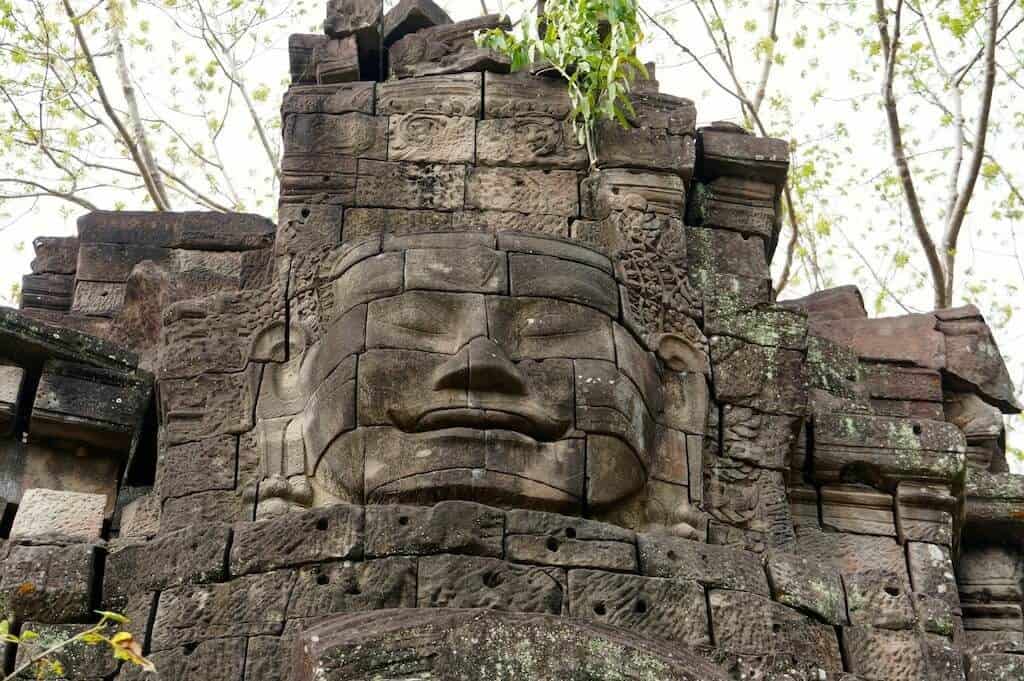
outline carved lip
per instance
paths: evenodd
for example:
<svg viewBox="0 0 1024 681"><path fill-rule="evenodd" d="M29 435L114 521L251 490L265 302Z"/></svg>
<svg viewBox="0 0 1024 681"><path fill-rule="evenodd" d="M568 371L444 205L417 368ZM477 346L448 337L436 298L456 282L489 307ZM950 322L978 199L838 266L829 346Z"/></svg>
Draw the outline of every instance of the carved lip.
<svg viewBox="0 0 1024 681"><path fill-rule="evenodd" d="M523 434L540 441L549 441L559 439L569 427L567 423L526 413L505 410L458 407L433 410L422 415L416 420L415 431L420 432L462 427L483 430L504 430Z"/></svg>

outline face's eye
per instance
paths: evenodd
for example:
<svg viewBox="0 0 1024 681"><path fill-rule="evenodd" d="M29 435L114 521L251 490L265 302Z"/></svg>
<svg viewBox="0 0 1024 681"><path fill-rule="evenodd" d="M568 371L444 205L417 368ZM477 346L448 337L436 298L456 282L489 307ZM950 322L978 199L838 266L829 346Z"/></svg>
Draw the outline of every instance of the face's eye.
<svg viewBox="0 0 1024 681"><path fill-rule="evenodd" d="M519 336L524 337L542 337L578 334L586 330L586 324L582 324L579 319L568 314L552 313L544 313L534 316L526 316L519 321Z"/></svg>
<svg viewBox="0 0 1024 681"><path fill-rule="evenodd" d="M394 315L389 321L392 325L411 332L427 335L443 335L452 327L451 320L439 310L427 308L403 307L398 314Z"/></svg>

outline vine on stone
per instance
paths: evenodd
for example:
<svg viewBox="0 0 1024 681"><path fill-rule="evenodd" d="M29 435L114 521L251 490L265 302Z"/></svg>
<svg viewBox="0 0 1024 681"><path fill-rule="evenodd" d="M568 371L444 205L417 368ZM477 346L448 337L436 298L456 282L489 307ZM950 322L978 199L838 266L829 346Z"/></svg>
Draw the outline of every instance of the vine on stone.
<svg viewBox="0 0 1024 681"><path fill-rule="evenodd" d="M534 68L539 72L556 71L567 83L572 110L572 120L579 143L585 144L592 166L596 160L596 130L599 119L618 121L623 127L630 127L628 119L634 112L629 96L632 81L636 76L647 77L646 69L636 56L636 49L644 38L636 0L548 0L535 15L529 11L525 12L517 27L510 32L498 27L477 35L478 44L510 56L513 71Z"/></svg>

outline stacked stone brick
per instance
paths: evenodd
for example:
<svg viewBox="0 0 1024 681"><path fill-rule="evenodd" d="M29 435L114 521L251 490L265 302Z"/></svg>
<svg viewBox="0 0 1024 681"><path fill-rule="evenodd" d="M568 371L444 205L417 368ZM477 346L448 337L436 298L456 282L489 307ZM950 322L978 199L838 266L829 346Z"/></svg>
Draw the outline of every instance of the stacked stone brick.
<svg viewBox="0 0 1024 681"><path fill-rule="evenodd" d="M323 35L294 35L288 45L292 83L282 105L284 146L278 228L250 215L95 213L82 219L77 239L39 241L20 314L1 317L0 417L11 442L0 476L10 494L0 589L16 625L60 635L80 631L98 607L126 612L164 680L233 681L382 678L521 678L1003 681L1024 674L1022 511L1024 485L1007 471L1002 414L1020 410L990 329L974 307L870 320L856 289L847 287L776 303L769 276L788 161L787 145L722 122L698 129L692 102L659 93L654 79L634 84L632 126L601 124L594 160L576 141L564 86L540 65L513 75L504 56L476 46L472 33L504 24L494 15L456 24L428 0L403 0L388 12L367 0L331 0ZM26 475L71 446L114 463L100 481ZM100 657L66 657L68 679L135 679L137 671ZM67 327L86 328L138 351L141 358ZM46 372L55 361L88 367ZM6 669L27 653L10 649Z"/></svg>

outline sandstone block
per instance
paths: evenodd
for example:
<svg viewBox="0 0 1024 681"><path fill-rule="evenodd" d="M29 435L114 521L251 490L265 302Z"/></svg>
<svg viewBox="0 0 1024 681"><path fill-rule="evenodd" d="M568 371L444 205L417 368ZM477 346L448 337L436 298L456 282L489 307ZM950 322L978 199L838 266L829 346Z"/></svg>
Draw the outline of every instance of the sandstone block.
<svg viewBox="0 0 1024 681"><path fill-rule="evenodd" d="M222 435L213 438L209 438L183 444L162 447L158 459L158 493L163 497L177 497L208 490L234 490L237 452L237 437L233 435Z"/></svg>
<svg viewBox="0 0 1024 681"><path fill-rule="evenodd" d="M823 566L801 556L773 551L767 555L766 565L773 598L783 604L814 615L827 624L839 625L846 623L846 604L842 581L839 574L828 566Z"/></svg>
<svg viewBox="0 0 1024 681"><path fill-rule="evenodd" d="M203 585L185 585L162 592L153 626L152 649L159 652L183 644L196 643L210 639L238 636L276 635L282 632L288 600L296 576L287 570L258 575L248 575L226 583Z"/></svg>
<svg viewBox="0 0 1024 681"><path fill-rule="evenodd" d="M358 174L357 189L360 205L416 209L455 210L463 207L465 188L465 167L460 165L449 166L441 165L416 165L408 163L360 160Z"/></svg>
<svg viewBox="0 0 1024 681"><path fill-rule="evenodd" d="M92 616L93 597L92 589L96 567L96 552L93 546L84 543L65 546L41 546L15 545L10 548L0 580L0 590L5 598L10 612L16 620L55 623L87 622Z"/></svg>
<svg viewBox="0 0 1024 681"><path fill-rule="evenodd" d="M547 297L561 299L595 308L615 319L618 315L618 296L614 281L608 274L590 266L546 256L519 254L512 254L509 258L509 267L511 294L515 296Z"/></svg>
<svg viewBox="0 0 1024 681"><path fill-rule="evenodd" d="M565 600L565 572L554 568L529 567L513 565L497 559L467 556L449 556L445 555L420 558L417 599L418 607L482 608L526 612L560 614Z"/></svg>
<svg viewBox="0 0 1024 681"><path fill-rule="evenodd" d="M394 555L428 555L440 553L501 557L503 552L502 542L506 515L501 511L474 503L452 501L440 503L429 508L414 506L369 506L366 510L366 554L370 557Z"/></svg>
<svg viewBox="0 0 1024 681"><path fill-rule="evenodd" d="M373 82L362 81L347 83L334 83L327 85L293 85L286 92L283 98L281 112L283 118L293 114L330 114L337 115L353 112L367 114L373 114L375 86Z"/></svg>
<svg viewBox="0 0 1024 681"><path fill-rule="evenodd" d="M399 81L382 82L377 85L377 112L381 115L407 114L420 112L445 116L479 118L481 114L481 105L483 81L480 73L463 73L437 76L425 76Z"/></svg>
<svg viewBox="0 0 1024 681"><path fill-rule="evenodd" d="M498 15L488 15L460 22L429 27L407 35L391 45L389 52L390 75L394 78L403 79L422 76L482 71L509 72L510 60L505 55L477 46L474 37L476 32L497 27L510 28L508 20Z"/></svg>
<svg viewBox="0 0 1024 681"><path fill-rule="evenodd" d="M388 150L388 161L411 161L455 164L460 163L471 163L474 159L474 139L476 122L474 118L463 116L455 117L419 112L395 115L389 117Z"/></svg>
<svg viewBox="0 0 1024 681"><path fill-rule="evenodd" d="M475 167L470 170L466 186L466 208L534 213L571 217L579 214L579 204L576 172L567 170L536 170L496 167Z"/></svg>
<svg viewBox="0 0 1024 681"><path fill-rule="evenodd" d="M276 519L236 524L229 562L232 575L242 575L254 572L262 572L309 562L333 559L358 559L364 552L364 520L362 507L340 504L298 513L290 513Z"/></svg>
<svg viewBox="0 0 1024 681"><path fill-rule="evenodd" d="M224 559L228 546L230 527L226 524L203 525L163 534L148 542L122 540L119 544L112 547L106 559L104 581L104 603L113 609L120 610L135 593L146 591L160 591L185 584L221 581L227 577Z"/></svg>
<svg viewBox="0 0 1024 681"><path fill-rule="evenodd" d="M638 535L641 573L649 576L679 579L694 580L709 588L740 590L768 597L769 589L764 570L756 554L737 549L681 539L660 536Z"/></svg>
<svg viewBox="0 0 1024 681"><path fill-rule="evenodd" d="M908 584L902 580L900 575L882 569L871 569L844 576L849 616L853 626L869 626L894 630L911 628L916 620Z"/></svg>
<svg viewBox="0 0 1024 681"><path fill-rule="evenodd" d="M43 489L29 489L24 491L10 533L12 540L38 540L46 538L85 542L99 539L103 530L107 500L105 495Z"/></svg>
<svg viewBox="0 0 1024 681"><path fill-rule="evenodd" d="M288 604L287 614L289 619L321 618L328 615L344 612L382 610L392 608L416 608L416 559L406 557L393 557L356 563L346 562L315 565L298 570Z"/></svg>
<svg viewBox="0 0 1024 681"><path fill-rule="evenodd" d="M569 617L597 622L627 630L652 638L681 643L687 646L710 645L711 639L704 590L697 582L646 577L586 570L570 570L569 575Z"/></svg>
<svg viewBox="0 0 1024 681"><path fill-rule="evenodd" d="M476 126L476 159L479 164L490 166L504 165L560 169L585 169L589 162L585 148L578 141L570 121L537 116L533 117L498 118L481 120Z"/></svg>

